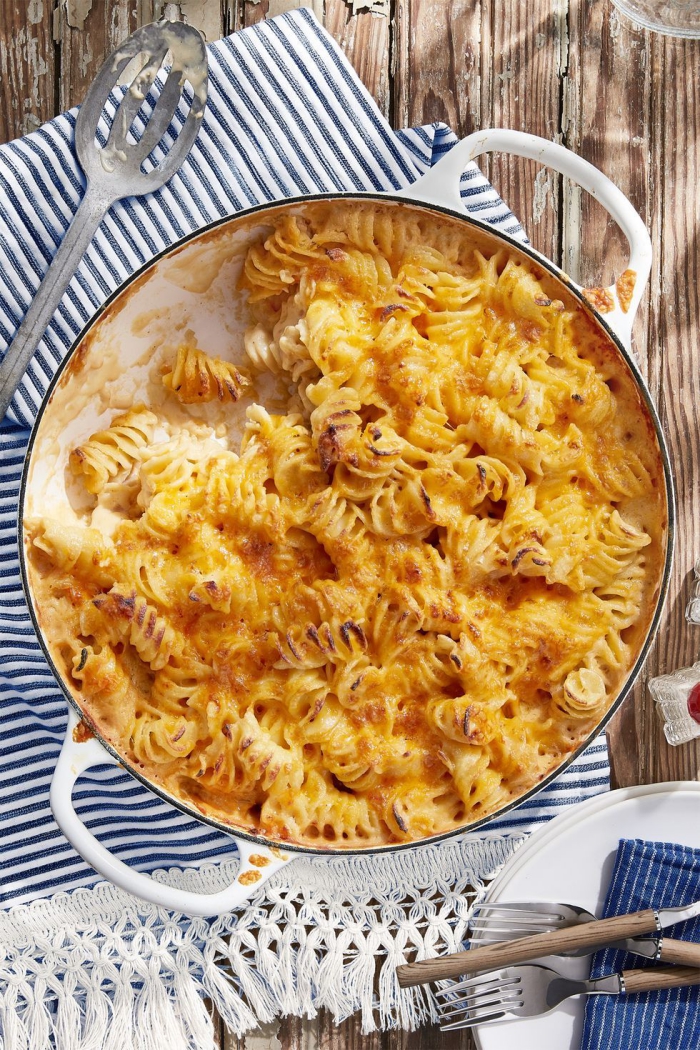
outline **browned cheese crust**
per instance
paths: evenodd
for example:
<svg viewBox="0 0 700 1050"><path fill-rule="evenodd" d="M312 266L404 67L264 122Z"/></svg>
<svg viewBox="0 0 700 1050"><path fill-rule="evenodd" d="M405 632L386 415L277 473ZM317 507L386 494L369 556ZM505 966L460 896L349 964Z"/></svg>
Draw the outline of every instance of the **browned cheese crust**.
<svg viewBox="0 0 700 1050"><path fill-rule="evenodd" d="M342 850L415 841L469 825L515 802L555 771L589 738L614 703L642 648L658 599L667 543L667 506L661 455L652 419L631 369L590 312L556 279L521 253L458 222L409 207L332 203L278 208L268 226L248 247L239 284L229 292L247 302L248 328L227 362L187 337L146 385L139 403L119 410L70 452L66 477L87 495L73 521L43 510L28 522L27 545L35 606L58 670L92 724L143 777L191 809L230 826L281 842ZM242 441L224 426L207 428L202 401L246 420ZM287 404L269 411L259 403L259 384L266 375L282 386ZM194 430L180 422L191 404L200 412ZM633 276L619 282L620 301L632 294Z"/></svg>

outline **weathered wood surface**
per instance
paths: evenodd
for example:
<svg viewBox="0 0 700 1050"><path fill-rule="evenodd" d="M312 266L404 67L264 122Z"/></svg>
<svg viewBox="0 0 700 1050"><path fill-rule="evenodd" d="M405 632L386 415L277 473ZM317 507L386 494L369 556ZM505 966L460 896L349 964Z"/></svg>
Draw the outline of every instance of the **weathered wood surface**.
<svg viewBox="0 0 700 1050"><path fill-rule="evenodd" d="M608 0L507 0L495 5L482 0L392 0L375 4L386 13L373 13L340 0L309 0L394 126L444 120L461 134L494 124L528 130L565 143L608 173L631 199L651 229L656 259L650 288L635 329L636 348L660 408L670 444L678 489L678 546L669 602L659 638L633 697L628 700L609 731L615 783L620 785L674 779L698 779L700 746L671 749L666 745L645 686L647 676L694 661L700 647L700 630L687 627L682 613L690 590L690 570L700 548L700 380L698 264L698 178L700 174L700 44L656 37L636 29L617 15ZM138 25L171 10L202 29L208 41L300 4L301 0L183 0L177 5L161 0L0 0L0 142L28 132L57 112L80 101L107 51ZM625 247L618 230L596 203L559 177L530 163L497 157L484 162L493 180L527 227L535 246L559 261L576 278L596 285L624 269ZM435 1030L362 1037L356 1018L336 1027L325 1014L312 1022L289 1018L240 1040L221 1034L226 1050L426 1050L466 1050L473 1044L465 1033L438 1034Z"/></svg>

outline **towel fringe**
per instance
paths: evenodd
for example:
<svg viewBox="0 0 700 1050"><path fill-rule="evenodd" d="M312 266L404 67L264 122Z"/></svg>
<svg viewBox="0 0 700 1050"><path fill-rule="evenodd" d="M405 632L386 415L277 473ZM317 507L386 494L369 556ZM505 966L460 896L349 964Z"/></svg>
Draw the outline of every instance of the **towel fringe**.
<svg viewBox="0 0 700 1050"><path fill-rule="evenodd" d="M154 1050L155 1045L174 1050L216 1050L215 1032L202 998L209 998L228 1028L237 1035L281 1015L313 1017L324 1007L338 1023L359 1010L363 1032L400 1028L413 1030L437 1016L431 994L423 989L399 989L394 970L410 952L422 957L456 949L464 937L470 910L490 879L527 837L522 833L463 839L392 855L324 860L302 857L273 877L255 898L237 912L180 926L177 916L140 901L107 883L0 912L0 1033L4 1050ZM208 865L197 870L160 872L156 876L176 885L211 893L221 885L222 865Z"/></svg>

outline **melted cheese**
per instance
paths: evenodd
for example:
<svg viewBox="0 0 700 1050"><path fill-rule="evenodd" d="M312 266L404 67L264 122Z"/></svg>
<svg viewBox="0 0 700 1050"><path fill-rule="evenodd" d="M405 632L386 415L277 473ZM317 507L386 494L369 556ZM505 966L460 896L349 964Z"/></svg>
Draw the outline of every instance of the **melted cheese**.
<svg viewBox="0 0 700 1050"><path fill-rule="evenodd" d="M43 625L60 665L89 716L128 760L173 795L232 825L284 841L344 848L416 840L471 823L515 800L555 769L591 733L610 706L638 653L658 586L665 524L660 459L652 425L630 374L587 313L521 255L484 251L460 224L370 204L315 205L296 215L285 210L247 251L240 284L251 313L246 340L252 371L280 376L291 392L288 406L270 415L233 367L193 346L173 352L164 386L181 400L240 400L249 407L242 442L212 441L204 426L187 431L163 416L163 393L103 428L71 455L96 499L91 528L40 517L31 522L35 586L41 596ZM192 393L184 394L172 368L192 358Z"/></svg>

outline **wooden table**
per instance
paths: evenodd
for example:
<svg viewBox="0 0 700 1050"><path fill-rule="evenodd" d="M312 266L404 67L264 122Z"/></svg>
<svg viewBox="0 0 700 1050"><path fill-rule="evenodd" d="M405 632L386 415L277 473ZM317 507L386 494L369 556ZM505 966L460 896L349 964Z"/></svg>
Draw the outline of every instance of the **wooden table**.
<svg viewBox="0 0 700 1050"><path fill-rule="evenodd" d="M663 625L640 682L609 730L614 785L699 778L700 746L667 747L645 685L646 677L695 661L700 645L700 633L683 622L693 561L700 553L700 372L698 268L700 141L700 43L676 41L637 30L616 14L609 0L381 0L373 13L341 0L312 0L315 12L340 44L394 127L444 120L462 135L489 125L516 128L561 141L605 171L632 200L651 230L655 253L651 284L635 328L636 346L668 435L678 489L679 517L677 557ZM178 4L149 0L0 0L0 142L32 130L58 112L80 102L106 54L139 25L176 9L211 40L299 4L291 0L185 0ZM529 162L495 159L488 166L489 175L525 225L534 244L584 284L606 284L624 269L623 238L601 208L558 176ZM336 1027L326 1014L312 1023L290 1018L238 1040L221 1033L222 1047L250 1050L353 1050L421 1050L472 1046L467 1034L440 1035L434 1030L363 1037L354 1018Z"/></svg>

